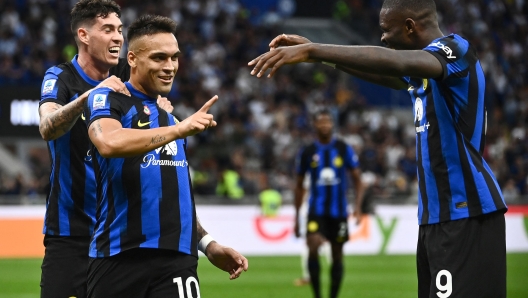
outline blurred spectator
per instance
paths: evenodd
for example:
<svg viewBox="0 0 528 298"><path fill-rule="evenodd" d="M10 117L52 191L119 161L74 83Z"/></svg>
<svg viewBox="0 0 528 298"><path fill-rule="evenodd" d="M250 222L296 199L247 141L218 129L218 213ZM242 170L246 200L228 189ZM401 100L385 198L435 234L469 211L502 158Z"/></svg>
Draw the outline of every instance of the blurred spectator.
<svg viewBox="0 0 528 298"><path fill-rule="evenodd" d="M295 152L311 138L308 131L310 115L323 107L330 109L339 121L341 137L357 151L363 168L372 176L370 194L387 198L393 196L411 197L416 186L415 133L410 112L370 110L369 105L356 82L348 76L320 64L309 64L283 68L272 80L258 80L250 76L246 63L268 49L269 40L283 32L276 26L299 10L306 15L306 3L292 0L171 0L155 1L122 0L118 3L123 7L122 21L126 28L139 14L152 13L168 16L179 22L177 36L182 52L179 70L169 97L181 118L188 116L216 93L220 99L211 111L219 121L218 128L188 139L188 147L191 164L198 165L193 174L197 194L215 194L217 182L222 195L232 192L231 196L242 197L242 193L257 194L260 174L264 170L283 195L291 188ZM528 1L477 0L461 1L436 1L443 33L455 32L469 39L477 49L486 77L486 95L488 115L488 136L484 155L507 196L528 195L527 177L528 171L528 50ZM48 67L70 59L76 52L69 25L69 12L75 1L30 0L22 1L0 1L0 85L12 84L40 86L44 72ZM380 35L378 20L381 1L354 0L350 1L310 2L346 24L372 44L379 43ZM49 161L40 157L48 154L31 152L30 164L36 180L21 188L10 178L2 178L2 189L20 190L45 194L49 176ZM232 161L232 168L225 168L218 164L228 155Z"/></svg>

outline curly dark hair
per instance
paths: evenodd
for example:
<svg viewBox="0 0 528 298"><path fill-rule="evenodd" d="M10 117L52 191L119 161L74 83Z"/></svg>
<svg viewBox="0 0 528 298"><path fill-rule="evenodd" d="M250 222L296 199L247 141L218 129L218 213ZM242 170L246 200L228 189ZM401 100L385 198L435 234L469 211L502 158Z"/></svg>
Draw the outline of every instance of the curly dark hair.
<svg viewBox="0 0 528 298"><path fill-rule="evenodd" d="M90 25L94 23L97 17L105 18L112 13L116 13L119 18L121 15L121 10L119 5L115 1L111 0L81 0L76 3L72 10L70 14L71 21L70 21L72 33L76 36L77 29L86 24Z"/></svg>
<svg viewBox="0 0 528 298"><path fill-rule="evenodd" d="M137 19L129 26L127 36L128 41L130 44L133 40L146 35L151 35L159 33L175 33L177 26L176 22L169 18L163 16L155 15L143 15Z"/></svg>

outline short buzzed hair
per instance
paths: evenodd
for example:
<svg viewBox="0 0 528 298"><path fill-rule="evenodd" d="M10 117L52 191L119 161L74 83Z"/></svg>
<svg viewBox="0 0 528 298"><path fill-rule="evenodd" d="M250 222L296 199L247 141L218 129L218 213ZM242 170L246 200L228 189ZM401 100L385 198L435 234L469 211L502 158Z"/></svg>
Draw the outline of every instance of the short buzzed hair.
<svg viewBox="0 0 528 298"><path fill-rule="evenodd" d="M421 11L428 10L426 11L436 12L436 5L434 0L385 0L382 5L382 9L393 9L402 10Z"/></svg>
<svg viewBox="0 0 528 298"><path fill-rule="evenodd" d="M177 26L176 22L171 19L167 17L156 15L143 15L137 19L129 26L128 30L127 37L129 44L135 40L141 37L161 33L170 33L174 34L176 30Z"/></svg>
<svg viewBox="0 0 528 298"><path fill-rule="evenodd" d="M86 24L92 25L96 20L97 16L98 17L106 18L110 13L116 13L119 18L121 16L121 12L120 7L115 1L111 0L81 0L75 4L70 14L71 22L70 20L71 27L71 31L77 39L77 30L82 26Z"/></svg>

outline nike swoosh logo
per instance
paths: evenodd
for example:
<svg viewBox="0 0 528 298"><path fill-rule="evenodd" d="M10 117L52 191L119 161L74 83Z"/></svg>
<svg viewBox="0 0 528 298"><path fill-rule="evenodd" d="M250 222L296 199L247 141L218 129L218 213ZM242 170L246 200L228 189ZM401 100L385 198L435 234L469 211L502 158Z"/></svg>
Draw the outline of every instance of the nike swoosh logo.
<svg viewBox="0 0 528 298"><path fill-rule="evenodd" d="M142 123L140 119L138 122L138 127L143 127L150 124L152 121L146 122L147 123Z"/></svg>
<svg viewBox="0 0 528 298"><path fill-rule="evenodd" d="M84 115L84 113L81 114L81 118L84 122L86 119Z"/></svg>

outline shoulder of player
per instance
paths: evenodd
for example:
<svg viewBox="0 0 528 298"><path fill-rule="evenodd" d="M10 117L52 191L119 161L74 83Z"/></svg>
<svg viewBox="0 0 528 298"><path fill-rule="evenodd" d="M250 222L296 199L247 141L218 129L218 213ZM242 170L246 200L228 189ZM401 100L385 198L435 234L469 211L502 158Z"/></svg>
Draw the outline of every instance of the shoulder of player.
<svg viewBox="0 0 528 298"><path fill-rule="evenodd" d="M434 40L425 48L423 50L434 53L440 53L444 57L452 61L456 61L462 59L466 54L470 48L469 41L460 36L456 34L451 34Z"/></svg>

